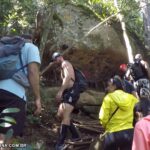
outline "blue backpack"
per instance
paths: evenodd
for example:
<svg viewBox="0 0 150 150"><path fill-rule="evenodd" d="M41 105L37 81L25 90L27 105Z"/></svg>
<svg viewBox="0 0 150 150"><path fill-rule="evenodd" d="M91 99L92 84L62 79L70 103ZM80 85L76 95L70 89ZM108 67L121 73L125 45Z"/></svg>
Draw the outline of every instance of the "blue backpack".
<svg viewBox="0 0 150 150"><path fill-rule="evenodd" d="M0 43L0 80L10 79L10 78L14 80L20 84L25 87L28 87L29 85L29 84L24 68L28 65L23 65L23 64L21 56L21 50L24 45L25 45L25 41L21 37L17 36L13 37L5 37L1 38ZM17 68L18 60L20 61L21 67L19 68Z"/></svg>

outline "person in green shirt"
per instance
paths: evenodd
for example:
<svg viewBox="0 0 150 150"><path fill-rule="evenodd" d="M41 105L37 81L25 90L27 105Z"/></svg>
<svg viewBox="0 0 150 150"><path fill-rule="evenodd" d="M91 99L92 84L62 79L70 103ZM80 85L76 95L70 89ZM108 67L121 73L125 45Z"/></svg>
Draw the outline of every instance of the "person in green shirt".
<svg viewBox="0 0 150 150"><path fill-rule="evenodd" d="M117 149L124 150L130 150L132 146L133 132L133 110L135 105L138 101L138 99L134 96L131 94L124 92L123 89L121 80L119 80L119 78L112 77L114 78L109 79L107 83L107 92L108 92L104 98L103 101L100 111L99 116L100 122L105 129L105 130L107 133L105 136L103 146L104 150L119 150Z"/></svg>

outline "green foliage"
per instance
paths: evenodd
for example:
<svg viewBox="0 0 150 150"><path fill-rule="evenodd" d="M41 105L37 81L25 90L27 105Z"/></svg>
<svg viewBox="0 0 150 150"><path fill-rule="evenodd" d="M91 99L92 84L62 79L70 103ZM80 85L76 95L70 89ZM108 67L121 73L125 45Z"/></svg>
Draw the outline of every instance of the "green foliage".
<svg viewBox="0 0 150 150"><path fill-rule="evenodd" d="M28 28L30 27L31 29L30 25L35 22L35 17L37 10L37 4L31 0L12 0L1 0L0 3L0 23L1 35L10 34L17 34L21 33L26 30L30 30Z"/></svg>
<svg viewBox="0 0 150 150"><path fill-rule="evenodd" d="M13 118L8 116L5 116L1 118L0 119L13 124L16 124L16 122Z"/></svg>
<svg viewBox="0 0 150 150"><path fill-rule="evenodd" d="M30 124L40 124L41 120L42 119L31 114L27 116L27 119Z"/></svg>
<svg viewBox="0 0 150 150"><path fill-rule="evenodd" d="M119 9L124 16L127 27L130 32L135 33L142 41L143 39L143 21L140 12L139 4L137 1L133 0L117 0ZM117 13L117 9L114 3L114 0L79 0L72 0L72 2L79 5L79 4L85 7L89 7L88 8L93 11L90 12L92 12L99 18L101 19L99 20L104 20L110 16ZM115 18L114 20L116 20Z"/></svg>
<svg viewBox="0 0 150 150"><path fill-rule="evenodd" d="M48 14L49 15L54 13L51 11L54 11L57 4L60 4L65 6L67 3L72 3L72 4L80 7L87 10L87 13L92 14L93 14L102 21L113 15L117 13L117 9L114 3L114 0L34 0L36 1L30 0L1 0L0 3L0 35L11 34L29 33L30 32L35 28L35 19L37 12L42 10ZM121 12L124 16L126 24L129 30L129 31L134 33L141 39L143 39L143 21L140 12L139 1L133 0L115 0L118 2L118 6ZM48 30L50 25L46 24L48 25L45 27L45 31L47 29ZM50 22L48 18L48 24ZM116 21L116 17L114 20Z"/></svg>
<svg viewBox="0 0 150 150"><path fill-rule="evenodd" d="M0 127L6 128L11 126L13 124L6 122L2 122L1 124L0 122Z"/></svg>
<svg viewBox="0 0 150 150"><path fill-rule="evenodd" d="M92 13L96 15L94 16L96 16L100 19L103 20L110 16L111 15L115 13L116 13L116 9L113 4L113 1L109 0L110 1L96 0L88 0L90 1L84 0L72 0L72 4L73 3L77 5L80 5L90 9Z"/></svg>
<svg viewBox="0 0 150 150"><path fill-rule="evenodd" d="M16 108L7 108L5 109L0 113L6 114L4 113L16 113L20 111L20 109Z"/></svg>
<svg viewBox="0 0 150 150"><path fill-rule="evenodd" d="M140 40L144 40L143 29L143 19L140 11L139 4L138 2L134 0L129 0L131 1L122 1L125 3L122 3L121 8L122 13L124 14L125 20L127 27L130 32L135 33Z"/></svg>
<svg viewBox="0 0 150 150"><path fill-rule="evenodd" d="M5 128L10 127L13 125L11 124L16 124L16 123L15 119L9 116L3 116L5 117L0 117L0 120L3 120L5 122L0 123L0 127ZM0 114L1 116L3 114L16 113L20 111L20 109L16 108L7 108L3 110ZM13 135L13 129L9 129L5 135L5 138L4 143L6 143L6 141L10 139Z"/></svg>
<svg viewBox="0 0 150 150"><path fill-rule="evenodd" d="M5 135L5 139L4 143L7 143L5 142L13 136L13 129L9 129Z"/></svg>
<svg viewBox="0 0 150 150"><path fill-rule="evenodd" d="M9 116L3 116L5 117L0 117L0 120L3 120L5 122L0 123L0 127L5 127L3 128L8 127L9 127L13 124L17 124L16 123L15 119ZM15 113L19 112L21 110L17 108L7 108L3 110L0 115L4 114Z"/></svg>

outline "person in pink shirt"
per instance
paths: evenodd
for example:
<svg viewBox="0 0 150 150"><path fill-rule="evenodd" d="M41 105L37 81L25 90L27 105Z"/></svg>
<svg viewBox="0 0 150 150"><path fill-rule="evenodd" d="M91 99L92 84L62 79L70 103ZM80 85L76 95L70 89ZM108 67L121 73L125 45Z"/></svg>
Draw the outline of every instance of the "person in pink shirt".
<svg viewBox="0 0 150 150"><path fill-rule="evenodd" d="M150 150L150 115L149 115L145 117L144 117L139 121L136 123L134 131L134 135L133 139L132 150Z"/></svg>

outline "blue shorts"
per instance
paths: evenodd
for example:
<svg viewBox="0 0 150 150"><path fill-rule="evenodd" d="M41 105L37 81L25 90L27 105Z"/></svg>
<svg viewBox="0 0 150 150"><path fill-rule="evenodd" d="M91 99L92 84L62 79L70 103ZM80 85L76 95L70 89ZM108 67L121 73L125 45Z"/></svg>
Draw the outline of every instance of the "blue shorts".
<svg viewBox="0 0 150 150"><path fill-rule="evenodd" d="M80 91L78 89L78 85L76 84L74 84L73 87L70 88L65 90L63 93L63 101L61 102L66 103L67 103L73 106L75 106L75 105L78 100L80 96Z"/></svg>

